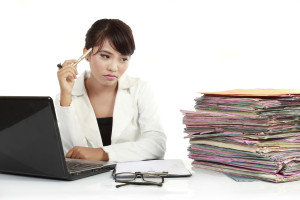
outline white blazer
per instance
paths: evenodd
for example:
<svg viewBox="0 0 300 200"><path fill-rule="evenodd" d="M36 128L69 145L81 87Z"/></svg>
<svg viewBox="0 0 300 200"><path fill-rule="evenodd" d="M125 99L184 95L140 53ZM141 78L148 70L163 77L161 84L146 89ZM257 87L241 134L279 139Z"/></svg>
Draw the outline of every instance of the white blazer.
<svg viewBox="0 0 300 200"><path fill-rule="evenodd" d="M111 141L111 145L103 147L101 136L95 114L86 91L84 82L90 75L90 71L85 71L76 81L72 91L72 104L68 107L64 107L60 106L60 96L58 93L55 103L60 132L65 154L75 146L81 146L97 148L101 146L108 155L110 161L122 162L152 159L163 159L166 147L166 138L164 131L160 122L160 118L157 105L155 102L153 92L147 83L137 78L130 77L125 74L119 79L113 114L113 123Z"/></svg>

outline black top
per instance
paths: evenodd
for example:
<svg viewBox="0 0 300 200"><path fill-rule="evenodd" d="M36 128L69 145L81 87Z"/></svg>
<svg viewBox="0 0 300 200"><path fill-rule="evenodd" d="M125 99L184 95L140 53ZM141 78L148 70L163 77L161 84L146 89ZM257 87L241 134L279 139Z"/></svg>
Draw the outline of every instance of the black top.
<svg viewBox="0 0 300 200"><path fill-rule="evenodd" d="M111 144L111 139L112 129L113 119L112 117L109 117L105 118L97 118L97 120L101 136L103 144L103 146L107 146Z"/></svg>

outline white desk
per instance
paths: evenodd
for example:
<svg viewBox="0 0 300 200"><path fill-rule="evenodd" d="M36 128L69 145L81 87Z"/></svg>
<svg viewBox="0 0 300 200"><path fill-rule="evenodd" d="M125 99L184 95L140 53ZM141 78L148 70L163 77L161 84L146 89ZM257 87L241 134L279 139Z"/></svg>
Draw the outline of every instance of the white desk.
<svg viewBox="0 0 300 200"><path fill-rule="evenodd" d="M63 200L67 199L74 200L86 200L93 199L97 200L120 199L141 200L145 199L158 200L171 200L178 199L182 200L207 199L237 199L242 200L249 199L256 200L260 199L269 200L279 199L284 200L289 197L294 197L295 200L300 198L300 181L278 184L260 181L250 182L237 182L223 174L197 168L191 168L192 177L184 178L172 178L166 179L162 187L154 186L140 186L130 185L118 188L115 187L116 184L111 177L111 172L105 173L74 181L64 181L2 174L0 172L0 200L16 199L20 200L22 199L39 200L46 199ZM188 168L191 161L185 161Z"/></svg>

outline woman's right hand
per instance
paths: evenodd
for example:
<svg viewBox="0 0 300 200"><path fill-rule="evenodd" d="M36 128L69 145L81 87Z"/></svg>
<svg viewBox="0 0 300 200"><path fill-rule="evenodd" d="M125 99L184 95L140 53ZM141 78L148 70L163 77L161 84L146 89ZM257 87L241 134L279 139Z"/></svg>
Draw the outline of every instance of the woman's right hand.
<svg viewBox="0 0 300 200"><path fill-rule="evenodd" d="M71 64L76 63L76 60L67 60L62 64L62 68L58 70L57 75L60 87L61 93L61 103L60 101L61 106L70 106L72 99L71 94L72 96L72 90L75 82L76 76L78 74L76 65L74 66Z"/></svg>

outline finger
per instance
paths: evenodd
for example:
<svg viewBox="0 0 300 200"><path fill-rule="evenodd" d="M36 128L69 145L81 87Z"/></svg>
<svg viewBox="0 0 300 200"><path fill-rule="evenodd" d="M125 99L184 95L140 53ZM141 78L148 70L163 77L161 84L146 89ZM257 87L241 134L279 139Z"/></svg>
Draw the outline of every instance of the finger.
<svg viewBox="0 0 300 200"><path fill-rule="evenodd" d="M75 147L73 153L72 154L72 158L79 159L81 158L81 151L80 147Z"/></svg>
<svg viewBox="0 0 300 200"><path fill-rule="evenodd" d="M74 150L70 156L70 158L76 158L76 152Z"/></svg>
<svg viewBox="0 0 300 200"><path fill-rule="evenodd" d="M73 63L69 66L73 67L77 72L77 65L78 63L76 61L75 63Z"/></svg>
<svg viewBox="0 0 300 200"><path fill-rule="evenodd" d="M78 61L74 59L70 59L70 60L63 61L65 62L61 65L63 66L72 65L70 64L75 63Z"/></svg>
<svg viewBox="0 0 300 200"><path fill-rule="evenodd" d="M72 152L70 152L69 157L69 158L73 158L74 160L74 158L79 159L80 157L80 155L78 151L78 149L76 146L72 148Z"/></svg>
<svg viewBox="0 0 300 200"><path fill-rule="evenodd" d="M61 65L62 67L63 68L69 66L75 67L73 66L77 65L77 60L68 60L66 61Z"/></svg>
<svg viewBox="0 0 300 200"><path fill-rule="evenodd" d="M74 81L72 80L77 79L76 75L70 72L65 72L63 73L58 75L58 78L59 82L64 82L65 80L68 81Z"/></svg>
<svg viewBox="0 0 300 200"><path fill-rule="evenodd" d="M72 157L76 159L81 159L81 158L80 154L77 154Z"/></svg>
<svg viewBox="0 0 300 200"><path fill-rule="evenodd" d="M77 65L72 66L74 65L67 65L69 66L65 66L59 69L58 71L62 72L68 70L74 71L75 74L78 74L77 67Z"/></svg>
<svg viewBox="0 0 300 200"><path fill-rule="evenodd" d="M73 148L70 150L69 151L66 155L66 158L71 158L71 157L73 153Z"/></svg>
<svg viewBox="0 0 300 200"><path fill-rule="evenodd" d="M74 75L77 75L78 74L76 69L75 69L72 67L67 67L65 68L64 68L60 70L56 73L58 73L58 76L64 75L65 74L70 73Z"/></svg>
<svg viewBox="0 0 300 200"><path fill-rule="evenodd" d="M79 74L78 73L77 70L73 67L67 67L60 69L58 72L58 76L60 76L67 73L71 73L75 76Z"/></svg>

